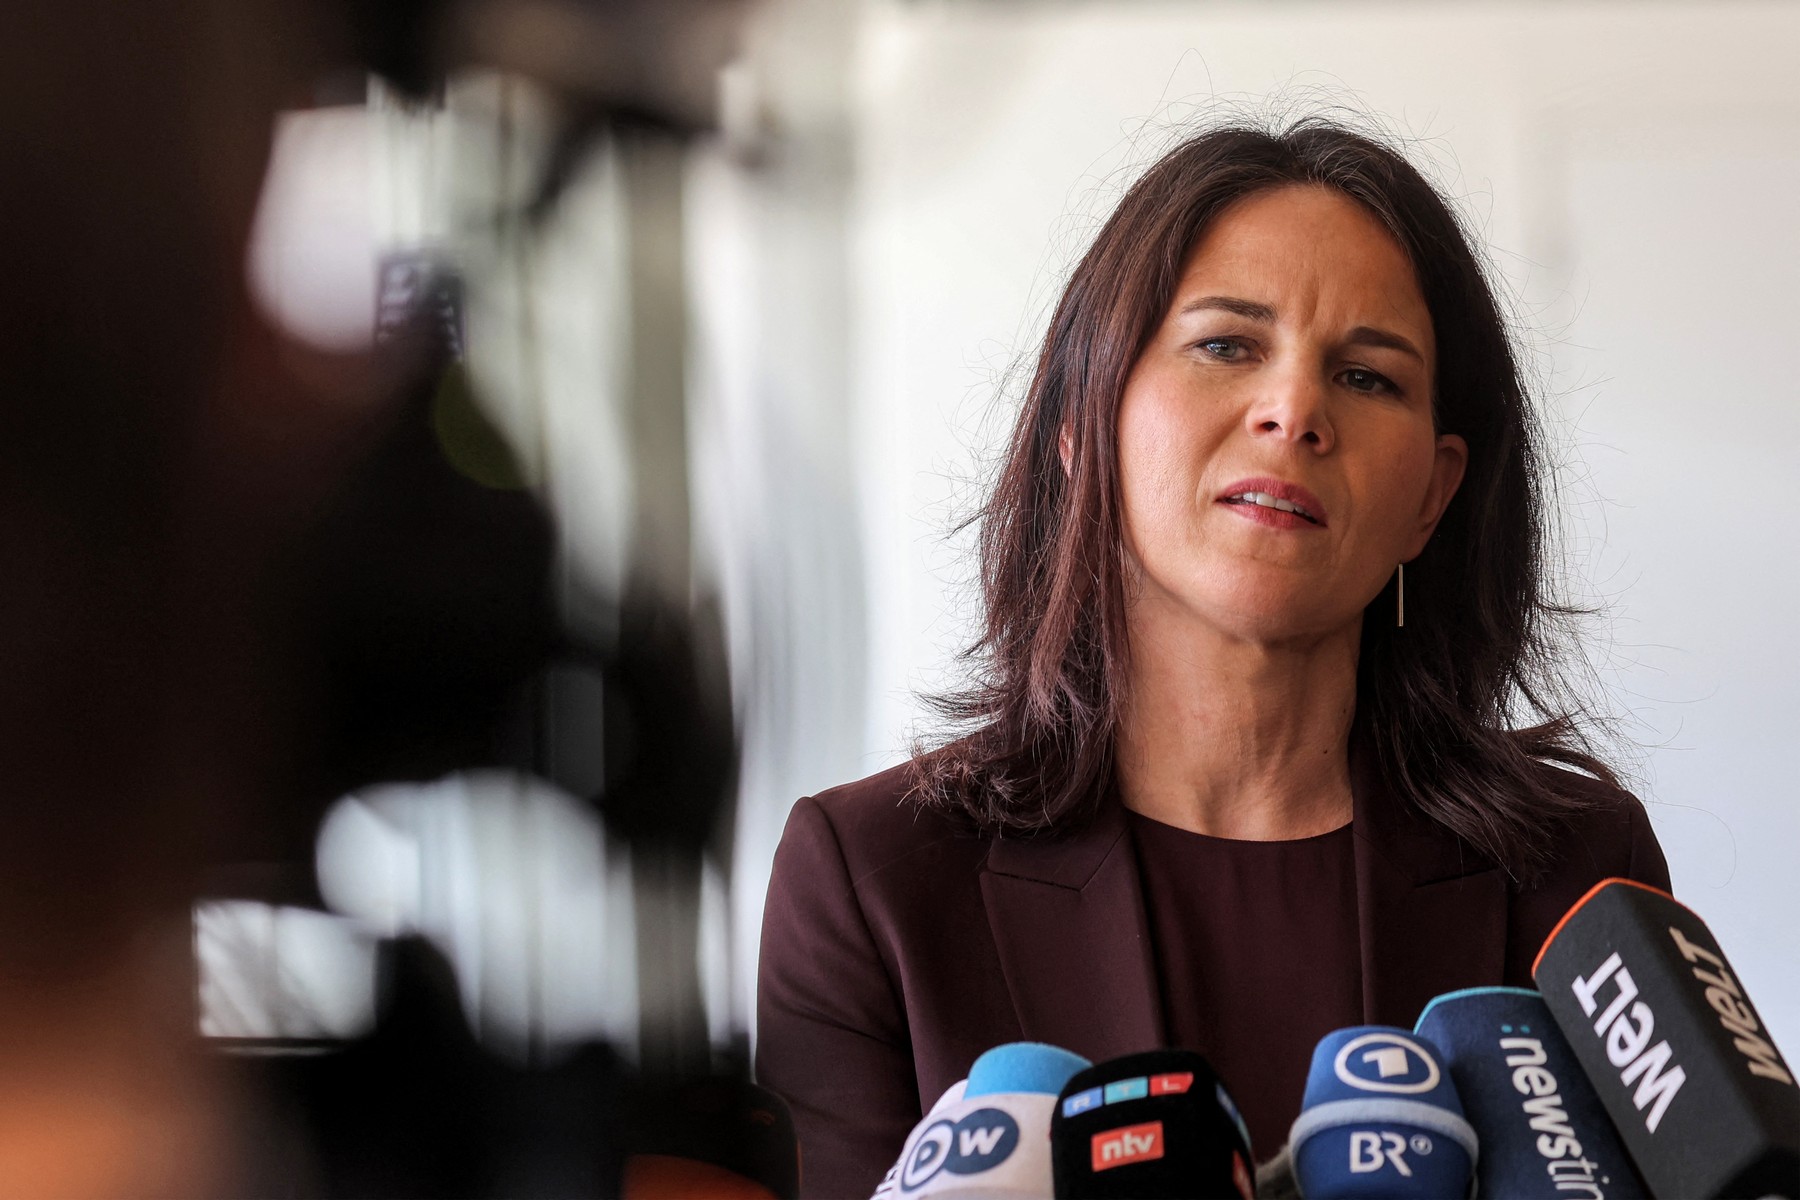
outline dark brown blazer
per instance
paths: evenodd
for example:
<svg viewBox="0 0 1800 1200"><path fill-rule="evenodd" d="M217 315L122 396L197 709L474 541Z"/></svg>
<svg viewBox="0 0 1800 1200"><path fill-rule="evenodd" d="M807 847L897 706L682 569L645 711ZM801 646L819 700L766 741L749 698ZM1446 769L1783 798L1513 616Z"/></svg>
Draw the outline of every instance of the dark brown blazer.
<svg viewBox="0 0 1800 1200"><path fill-rule="evenodd" d="M801 1143L804 1196L868 1197L926 1108L988 1047L1034 1039L1062 1046L1096 1061L1164 1045L1166 1035L1134 848L1122 809L1113 804L1092 828L1053 841L981 838L905 799L907 772L902 766L796 803L776 854L764 918L758 993L757 1075L791 1105ZM1410 1027L1429 998L1460 987L1529 983L1532 960L1557 919L1597 880L1616 875L1668 888L1665 859L1636 798L1588 778L1548 767L1558 785L1599 801L1560 841L1555 869L1527 890L1443 827L1406 809L1353 761L1354 845L1365 1022Z"/></svg>

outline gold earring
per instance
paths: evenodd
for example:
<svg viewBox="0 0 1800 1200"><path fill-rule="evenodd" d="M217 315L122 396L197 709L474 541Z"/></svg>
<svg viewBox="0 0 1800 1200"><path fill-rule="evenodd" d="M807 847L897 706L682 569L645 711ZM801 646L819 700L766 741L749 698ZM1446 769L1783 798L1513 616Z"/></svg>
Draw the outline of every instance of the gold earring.
<svg viewBox="0 0 1800 1200"><path fill-rule="evenodd" d="M1397 566L1397 615L1396 628L1404 628L1405 603L1404 596L1404 562Z"/></svg>

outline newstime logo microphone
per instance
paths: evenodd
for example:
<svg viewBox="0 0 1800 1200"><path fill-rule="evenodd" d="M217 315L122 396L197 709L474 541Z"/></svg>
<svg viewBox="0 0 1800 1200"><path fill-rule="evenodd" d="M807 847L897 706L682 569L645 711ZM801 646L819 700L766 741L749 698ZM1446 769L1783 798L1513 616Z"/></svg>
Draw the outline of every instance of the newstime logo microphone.
<svg viewBox="0 0 1800 1200"><path fill-rule="evenodd" d="M1163 1050L1122 1057L1085 1070L1071 1078L1061 1092L1050 1124L1056 1198L1154 1200L1179 1197L1188 1200L1253 1200L1250 1138L1235 1104L1202 1055L1187 1051Z"/></svg>
<svg viewBox="0 0 1800 1200"><path fill-rule="evenodd" d="M1414 1197L1440 1199L1469 1196L1477 1150L1476 1134L1466 1120L1455 1088L1433 1049L1406 1030L1366 1025L1336 1031L1323 1038L1315 1050L1304 1095L1303 1108L1289 1135L1294 1177L1306 1200L1370 1200Z"/></svg>
<svg viewBox="0 0 1800 1200"><path fill-rule="evenodd" d="M1486 986L1449 993L1429 1002L1414 1031L1438 1051L1480 1142L1476 1196L1516 1200L1648 1200L1649 1196L1596 1093L1556 1024L1542 996L1532 989Z"/></svg>
<svg viewBox="0 0 1800 1200"><path fill-rule="evenodd" d="M1654 1195L1704 1197L1776 1195L1800 1199L1800 1087L1766 1032L1734 972L1704 922L1666 893L1625 879L1604 880L1577 903L1548 938L1533 969L1538 987Z"/></svg>

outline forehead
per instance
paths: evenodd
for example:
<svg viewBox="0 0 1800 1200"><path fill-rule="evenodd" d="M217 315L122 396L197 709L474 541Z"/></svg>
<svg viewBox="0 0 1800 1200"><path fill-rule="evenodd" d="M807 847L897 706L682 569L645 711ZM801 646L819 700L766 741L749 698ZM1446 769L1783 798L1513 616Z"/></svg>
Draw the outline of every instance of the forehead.
<svg viewBox="0 0 1800 1200"><path fill-rule="evenodd" d="M1411 264L1401 245L1373 214L1339 191L1321 186L1293 185L1259 192L1234 202L1212 220L1187 257L1175 304L1198 295L1223 294L1272 306L1281 320L1305 319L1406 326L1402 331L1431 340L1431 318Z"/></svg>

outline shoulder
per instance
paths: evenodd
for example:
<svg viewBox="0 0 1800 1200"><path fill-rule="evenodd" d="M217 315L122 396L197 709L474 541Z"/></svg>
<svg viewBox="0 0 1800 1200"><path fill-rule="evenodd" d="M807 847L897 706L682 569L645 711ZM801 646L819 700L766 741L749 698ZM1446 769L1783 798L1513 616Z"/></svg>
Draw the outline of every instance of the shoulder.
<svg viewBox="0 0 1800 1200"><path fill-rule="evenodd" d="M1512 901L1508 955L1508 982L1529 984L1530 966L1543 941L1566 912L1597 883L1606 878L1627 878L1668 891L1670 883L1666 861L1642 801L1628 790L1600 779L1548 763L1539 766L1546 790L1580 803L1575 812L1557 827L1549 853L1549 865L1539 877L1515 887Z"/></svg>
<svg viewBox="0 0 1800 1200"><path fill-rule="evenodd" d="M1630 878L1668 889L1667 866L1641 799L1619 785L1549 763L1541 763L1539 768L1546 790L1578 802L1580 806L1562 827L1552 851L1551 875L1593 880L1615 876Z"/></svg>
<svg viewBox="0 0 1800 1200"><path fill-rule="evenodd" d="M860 927L884 944L905 930L926 929L941 934L980 908L980 876L992 843L966 821L923 804L915 794L912 763L904 763L861 780L799 799L791 809L772 866L765 912L789 912L798 920L815 920L838 913L846 924Z"/></svg>
<svg viewBox="0 0 1800 1200"><path fill-rule="evenodd" d="M927 806L915 794L916 771L909 761L865 778L800 799L791 810L782 840L784 848L805 849L810 856L827 852L838 857L852 887L867 885L915 859L940 860L947 850L959 860L984 857L988 842L965 821Z"/></svg>

